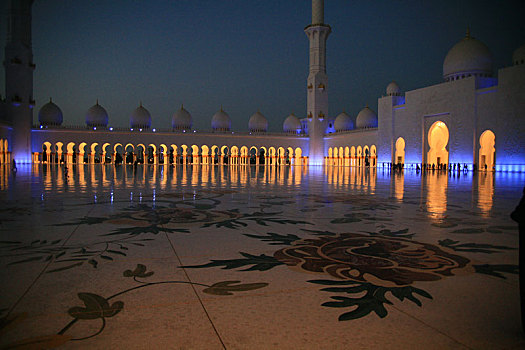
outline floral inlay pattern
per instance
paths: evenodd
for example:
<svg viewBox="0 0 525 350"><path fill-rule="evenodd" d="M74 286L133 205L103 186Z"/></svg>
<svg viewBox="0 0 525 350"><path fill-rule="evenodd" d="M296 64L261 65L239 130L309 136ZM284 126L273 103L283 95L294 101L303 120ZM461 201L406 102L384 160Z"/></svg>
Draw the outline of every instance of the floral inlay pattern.
<svg viewBox="0 0 525 350"><path fill-rule="evenodd" d="M355 233L343 233L336 236L322 237L298 241L291 247L284 248L274 253L276 259L291 267L296 267L306 271L327 274L335 278L352 280L358 282L370 282L380 286L390 287L410 285L416 281L435 281L447 276L451 276L454 269L465 267L470 261L463 257L446 252L436 246L402 238L397 238L382 236L372 236Z"/></svg>

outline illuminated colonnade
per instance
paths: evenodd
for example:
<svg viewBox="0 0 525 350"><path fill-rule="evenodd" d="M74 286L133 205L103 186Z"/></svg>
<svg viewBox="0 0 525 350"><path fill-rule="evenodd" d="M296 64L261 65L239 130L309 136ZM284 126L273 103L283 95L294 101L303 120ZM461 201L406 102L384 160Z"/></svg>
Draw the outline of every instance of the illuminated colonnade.
<svg viewBox="0 0 525 350"><path fill-rule="evenodd" d="M301 147L278 147L252 146L204 145L200 146L183 144L179 145L171 144L163 144L157 145L152 143L124 144L119 142L114 144L94 142L89 144L85 142L76 143L72 142L65 143L58 141L53 144L46 140L41 147L41 152L35 152L35 158L40 162L46 163L89 164L101 163L117 164L115 163L132 164L138 163L147 164L182 164L223 165L227 164L234 165L307 165L307 157L303 157L303 151Z"/></svg>
<svg viewBox="0 0 525 350"><path fill-rule="evenodd" d="M359 145L360 146L330 147L328 149L328 155L325 159L325 164L333 166L354 166L361 167L366 166L377 167L377 149L375 145L368 146L368 145L363 146Z"/></svg>

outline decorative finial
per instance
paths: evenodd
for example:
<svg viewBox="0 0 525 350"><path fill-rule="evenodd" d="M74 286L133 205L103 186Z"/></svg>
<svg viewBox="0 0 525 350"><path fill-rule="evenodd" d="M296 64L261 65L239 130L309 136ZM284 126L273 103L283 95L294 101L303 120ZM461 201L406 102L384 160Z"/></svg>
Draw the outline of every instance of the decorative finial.
<svg viewBox="0 0 525 350"><path fill-rule="evenodd" d="M185 109L184 108L182 102L181 105L181 110Z"/></svg>
<svg viewBox="0 0 525 350"><path fill-rule="evenodd" d="M49 101L49 103L52 103L52 98L50 96Z"/></svg>
<svg viewBox="0 0 525 350"><path fill-rule="evenodd" d="M140 101L140 107L142 107L142 101Z"/></svg>
<svg viewBox="0 0 525 350"><path fill-rule="evenodd" d="M467 29L465 38L470 39L471 37L470 31L470 27L468 26L467 25Z"/></svg>
<svg viewBox="0 0 525 350"><path fill-rule="evenodd" d="M96 101L96 105L99 105L99 101L97 97Z"/></svg>
<svg viewBox="0 0 525 350"><path fill-rule="evenodd" d="M220 111L223 112L224 112L223 109L223 107L221 103Z"/></svg>

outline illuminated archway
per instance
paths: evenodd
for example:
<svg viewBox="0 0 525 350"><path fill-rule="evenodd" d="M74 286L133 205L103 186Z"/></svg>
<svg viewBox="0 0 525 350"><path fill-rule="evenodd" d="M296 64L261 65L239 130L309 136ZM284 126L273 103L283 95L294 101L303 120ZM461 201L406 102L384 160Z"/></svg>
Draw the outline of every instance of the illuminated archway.
<svg viewBox="0 0 525 350"><path fill-rule="evenodd" d="M171 151L171 156L170 154L171 162L174 164L178 164L181 162L179 161L178 160L178 155L179 151L178 150L178 146L174 144L172 144L170 145Z"/></svg>
<svg viewBox="0 0 525 350"><path fill-rule="evenodd" d="M63 145L65 145L61 142L57 142L55 143L56 155L56 159L57 163L60 163L64 162L63 155Z"/></svg>
<svg viewBox="0 0 525 350"><path fill-rule="evenodd" d="M209 147L206 145L202 145L201 148L201 160L202 164L209 164L209 158L210 160L209 151Z"/></svg>
<svg viewBox="0 0 525 350"><path fill-rule="evenodd" d="M124 159L123 156L125 156L125 153L123 145L120 143L116 143L113 147L112 163L115 164L119 163L118 164L122 163ZM120 148L120 153L119 151Z"/></svg>
<svg viewBox="0 0 525 350"><path fill-rule="evenodd" d="M370 164L373 168L374 167L377 165L377 149L375 145L371 145L370 148Z"/></svg>
<svg viewBox="0 0 525 350"><path fill-rule="evenodd" d="M298 146L295 150L295 164L298 165L303 165L302 149L299 147Z"/></svg>
<svg viewBox="0 0 525 350"><path fill-rule="evenodd" d="M363 159L363 151L361 146L358 146L357 148L357 152L356 156L357 160L357 166L361 166L365 164L362 163L364 163L362 157Z"/></svg>
<svg viewBox="0 0 525 350"><path fill-rule="evenodd" d="M448 143L449 139L449 132L447 127L444 122L440 121L436 121L430 128L428 134L428 142L430 149L427 155L427 164L434 164L437 166L440 164L448 164L448 158L449 156L447 148Z"/></svg>
<svg viewBox="0 0 525 350"><path fill-rule="evenodd" d="M239 148L236 146L232 146L230 152L231 152L230 156L230 160L229 164L238 164Z"/></svg>
<svg viewBox="0 0 525 350"><path fill-rule="evenodd" d="M133 144L129 143L124 147L124 151L125 157L124 157L126 165L127 164L134 164L135 160L136 160L135 147Z"/></svg>
<svg viewBox="0 0 525 350"><path fill-rule="evenodd" d="M168 148L167 145L163 144L160 144L159 147L160 151L159 158L159 162L162 161L162 164L166 165L169 164Z"/></svg>
<svg viewBox="0 0 525 350"><path fill-rule="evenodd" d="M219 164L228 164L229 162L229 158L230 150L228 146L225 145L220 148L220 152L221 154L219 158Z"/></svg>
<svg viewBox="0 0 525 350"><path fill-rule="evenodd" d="M350 159L351 157L350 164L351 166L355 166L356 164L356 150L355 146L352 146L350 149Z"/></svg>
<svg viewBox="0 0 525 350"><path fill-rule="evenodd" d="M0 139L0 164L7 163L5 159L5 154L6 152L4 150L4 140L2 139Z"/></svg>
<svg viewBox="0 0 525 350"><path fill-rule="evenodd" d="M42 144L42 161L44 162L51 163L51 143L47 141Z"/></svg>
<svg viewBox="0 0 525 350"><path fill-rule="evenodd" d="M404 164L405 162L405 140L401 137L400 137L396 140L395 147L395 155L394 164Z"/></svg>
<svg viewBox="0 0 525 350"><path fill-rule="evenodd" d="M211 155L211 163L214 164L218 164L219 162L219 153L218 151L219 149L217 145L213 145L210 149Z"/></svg>
<svg viewBox="0 0 525 350"><path fill-rule="evenodd" d="M249 150L247 146L242 146L240 149L240 163L244 165L248 164L249 156L248 154Z"/></svg>
<svg viewBox="0 0 525 350"><path fill-rule="evenodd" d="M249 149L248 154L249 152L249 163L252 164L259 165L258 149L254 146L251 146Z"/></svg>
<svg viewBox="0 0 525 350"><path fill-rule="evenodd" d="M479 170L492 170L495 165L495 134L490 130L486 130L480 137L479 144L480 142L479 159Z"/></svg>
<svg viewBox="0 0 525 350"><path fill-rule="evenodd" d="M200 164L200 156L199 147L196 145L192 145L191 148L191 164Z"/></svg>

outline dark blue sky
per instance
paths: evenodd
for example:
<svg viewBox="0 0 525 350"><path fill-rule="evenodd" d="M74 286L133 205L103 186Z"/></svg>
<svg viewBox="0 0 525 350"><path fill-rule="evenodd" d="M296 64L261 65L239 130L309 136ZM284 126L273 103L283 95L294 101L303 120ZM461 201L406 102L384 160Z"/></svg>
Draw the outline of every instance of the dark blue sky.
<svg viewBox="0 0 525 350"><path fill-rule="evenodd" d="M233 130L246 131L249 117L259 109L268 119L271 131L281 131L284 118L292 112L302 118L306 109L306 79L308 71L308 41L302 29L311 21L311 2L306 0L60 0L36 0L33 9L33 49L37 68L34 75L35 121L40 107L52 97L64 112L64 125L84 125L85 112L97 99L107 109L111 126L128 126L130 113L142 102L152 115L153 127L162 128L171 127L171 116L183 103L193 116L194 129L209 129L212 115L223 105L231 117ZM442 82L442 61L449 49L464 36L468 24L473 36L487 44L493 53L495 69L510 65L513 51L525 41L525 0L478 1L444 0L373 1L325 0L325 20L332 28L327 50L330 114L334 116L344 110L353 117L367 104L377 110L377 98L383 95L387 84L395 79L404 91ZM7 0L2 0L0 37L5 44ZM0 77L2 96L5 96L5 76Z"/></svg>

